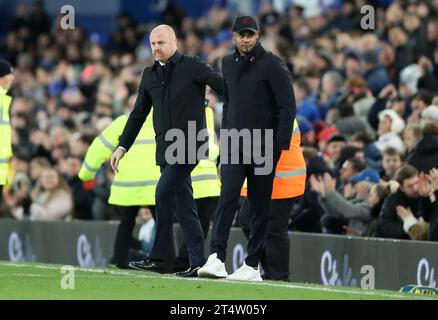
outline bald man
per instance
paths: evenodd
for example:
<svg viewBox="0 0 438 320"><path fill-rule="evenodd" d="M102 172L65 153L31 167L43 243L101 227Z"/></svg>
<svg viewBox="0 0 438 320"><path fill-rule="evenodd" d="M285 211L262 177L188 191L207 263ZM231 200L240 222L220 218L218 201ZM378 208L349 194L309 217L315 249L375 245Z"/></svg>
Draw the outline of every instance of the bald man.
<svg viewBox="0 0 438 320"><path fill-rule="evenodd" d="M197 139L199 131L206 129L205 110L205 88L207 84L217 93L222 95L223 86L222 77L198 57L186 56L177 51L177 39L171 27L167 25L159 25L150 33L150 42L155 61L153 65L144 70L134 108L120 137L118 146L111 158L111 165L116 174L119 161L129 151L153 105L154 106L153 121L156 138L156 163L161 167L161 175L156 188L156 207L157 225L155 242L148 259L128 264L133 268L163 273L168 272L170 267L165 262L167 254L173 245L172 236L173 217L175 215L182 229L189 256L190 267L187 271L176 273L180 277L197 277L197 270L205 263L204 250L204 238L193 195L190 174L200 160L209 156L207 152L203 152L208 144L208 137L201 141ZM165 152L170 146L175 147L174 142L183 147L183 153L174 158L174 152ZM153 183L153 181L136 181L128 184L138 186ZM177 142L173 140L175 131L179 133ZM172 137L165 137L168 131ZM197 151L203 146L202 152Z"/></svg>

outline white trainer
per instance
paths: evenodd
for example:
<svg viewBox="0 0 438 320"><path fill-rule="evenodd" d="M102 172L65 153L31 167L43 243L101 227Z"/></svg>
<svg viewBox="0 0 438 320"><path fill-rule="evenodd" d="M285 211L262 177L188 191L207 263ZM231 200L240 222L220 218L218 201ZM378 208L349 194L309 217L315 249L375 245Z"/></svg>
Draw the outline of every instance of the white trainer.
<svg viewBox="0 0 438 320"><path fill-rule="evenodd" d="M228 275L227 271L226 273L225 265L221 260L217 258L217 253L213 253L208 257L207 261L203 267L202 267L197 271L198 277L205 278L226 278Z"/></svg>
<svg viewBox="0 0 438 320"><path fill-rule="evenodd" d="M226 278L227 280L238 281L263 281L260 274L260 269L254 269L253 267L249 266L244 262L242 266L239 268L233 273Z"/></svg>

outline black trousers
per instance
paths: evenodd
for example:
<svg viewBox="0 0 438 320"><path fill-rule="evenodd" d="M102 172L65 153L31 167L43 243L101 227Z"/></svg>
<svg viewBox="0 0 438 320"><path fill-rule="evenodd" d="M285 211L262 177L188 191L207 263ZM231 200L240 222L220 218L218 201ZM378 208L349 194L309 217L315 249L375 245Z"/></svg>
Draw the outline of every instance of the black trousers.
<svg viewBox="0 0 438 320"><path fill-rule="evenodd" d="M216 210L218 202L219 197L208 197L195 200L198 214L200 221L204 237L205 240L208 234L213 214ZM175 264L182 269L186 269L189 267L188 252L185 242L182 242L179 248L178 252L178 256L176 257Z"/></svg>
<svg viewBox="0 0 438 320"><path fill-rule="evenodd" d="M187 246L190 265L192 267L202 266L205 262L204 251L204 240L203 233L199 217L197 213L196 204L194 200L190 174L196 165L186 165L168 165L161 167L161 176L158 182L156 190L156 235L153 247L149 258L165 262L167 253L173 248L173 217L175 216L182 229L184 241Z"/></svg>
<svg viewBox="0 0 438 320"><path fill-rule="evenodd" d="M0 185L0 210L1 208L3 197L3 185Z"/></svg>
<svg viewBox="0 0 438 320"><path fill-rule="evenodd" d="M429 241L438 241L438 202L435 202L429 219L430 224L429 235ZM437 193L438 192L435 192L435 196Z"/></svg>
<svg viewBox="0 0 438 320"><path fill-rule="evenodd" d="M114 244L114 251L112 259L112 263L116 264L119 267L125 268L128 264L129 260L129 248L140 248L139 241L133 238L133 230L135 226L135 220L139 210L139 206L115 206L115 208L120 217L120 222L117 230L116 237Z"/></svg>
<svg viewBox="0 0 438 320"><path fill-rule="evenodd" d="M290 248L288 232L288 221L294 204L298 198L289 198L287 199L276 199L271 201L266 237L263 248L262 256L260 261L264 270L267 279L276 280L289 280L290 273L289 266L289 248ZM239 221L246 238L249 239L250 235L250 212L248 199L244 198L239 211Z"/></svg>
<svg viewBox="0 0 438 320"><path fill-rule="evenodd" d="M274 152L272 169L270 173L265 175L256 175L255 170L256 166L253 164L225 164L221 165L221 176L222 184L220 197L217 211L213 221L211 248L211 253L217 253L217 257L224 262L226 257L226 251L228 238L233 221L238 209L240 194L245 178L247 178L248 196L250 207L250 228L251 232L247 249L248 255L245 260L246 264L253 267L257 267L262 255L268 221L275 168L281 153Z"/></svg>

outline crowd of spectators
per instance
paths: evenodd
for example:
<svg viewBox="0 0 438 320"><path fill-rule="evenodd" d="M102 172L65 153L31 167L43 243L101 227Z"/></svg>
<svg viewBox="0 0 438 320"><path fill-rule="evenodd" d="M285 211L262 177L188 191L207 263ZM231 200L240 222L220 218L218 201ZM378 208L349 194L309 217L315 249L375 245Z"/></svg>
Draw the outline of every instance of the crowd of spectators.
<svg viewBox="0 0 438 320"><path fill-rule="evenodd" d="M437 240L438 130L438 1L413 0L375 1L325 1L315 9L300 5L287 5L290 1L284 0L284 10L277 12L270 1L262 1L256 13L261 26L260 41L264 47L283 58L291 71L308 177L306 192L291 213L290 230L425 240ZM14 152L10 183L5 189L1 216L11 216L17 219L112 219L117 217L106 204L113 175L107 164L102 168L94 181L83 183L76 177L90 142L114 119L134 104L142 70L153 62L148 36L151 29L159 23L169 23L177 32L179 50L184 53L199 56L220 71L222 57L234 48L230 31L233 19L225 1L222 6L213 6L200 18L187 17L173 4L158 23L135 21L128 13L120 13L116 31L104 37L77 26L73 31L60 28L60 17L51 22L41 2L17 6L15 20L0 46L0 55L14 64L16 80L10 94L14 97L11 113ZM216 130L220 129L222 111L220 98L208 89L206 97L216 116ZM374 6L374 29L364 28L361 8L368 4Z"/></svg>

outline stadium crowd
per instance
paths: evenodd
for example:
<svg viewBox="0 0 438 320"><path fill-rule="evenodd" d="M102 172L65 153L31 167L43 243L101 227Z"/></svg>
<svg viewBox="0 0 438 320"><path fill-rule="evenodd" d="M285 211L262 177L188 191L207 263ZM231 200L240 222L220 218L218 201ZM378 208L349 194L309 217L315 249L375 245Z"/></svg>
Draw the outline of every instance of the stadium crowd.
<svg viewBox="0 0 438 320"><path fill-rule="evenodd" d="M438 241L438 1L406 0L382 1L343 1L333 0L322 6L290 5L284 0L285 10L278 13L269 1L262 1L256 13L262 28L261 44L285 60L292 73L303 152L307 167L307 190L291 213L289 229L293 231L315 232ZM113 174L108 164L102 167L94 181L84 183L77 176L88 147L95 137L118 116L131 108L135 101L138 86L143 68L153 63L148 34L156 22L138 22L123 12L118 17L117 30L107 37L77 27L73 30L62 30L58 19L51 22L40 1L32 5L18 5L13 23L0 45L0 55L14 66L16 79L11 90L14 99L11 109L13 155L9 183L4 190L0 216L18 219L117 219L116 213L107 204ZM180 8L169 2L160 22L176 28L181 52L199 56L220 71L222 57L233 48L230 30L233 18L225 0L221 6L212 6L202 17L194 19L184 15ZM375 10L375 29L364 29L360 8L370 3ZM212 91L207 90L208 105L214 110L217 131L221 123L221 101Z"/></svg>

